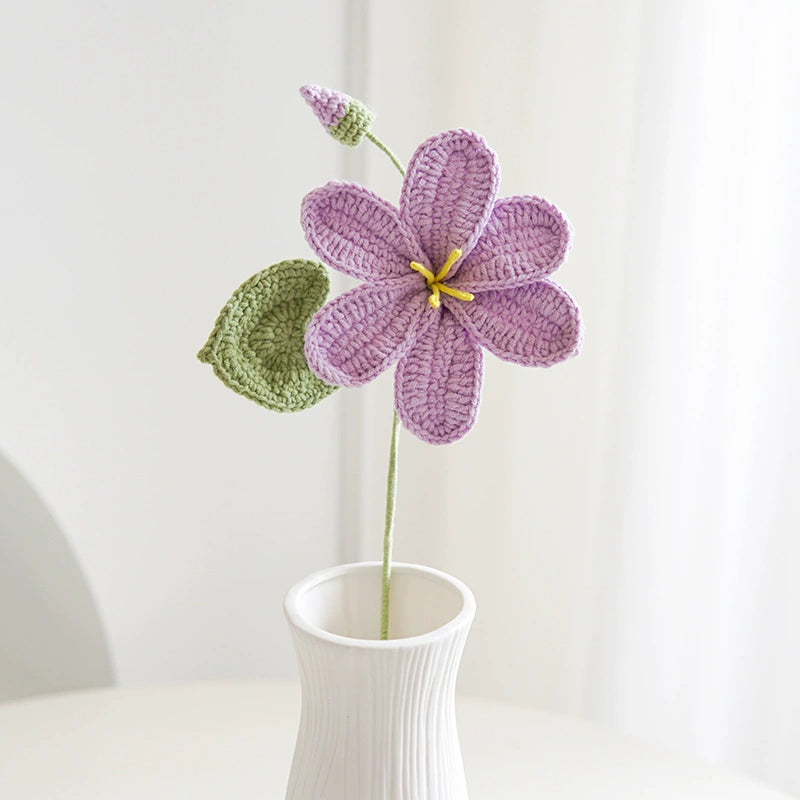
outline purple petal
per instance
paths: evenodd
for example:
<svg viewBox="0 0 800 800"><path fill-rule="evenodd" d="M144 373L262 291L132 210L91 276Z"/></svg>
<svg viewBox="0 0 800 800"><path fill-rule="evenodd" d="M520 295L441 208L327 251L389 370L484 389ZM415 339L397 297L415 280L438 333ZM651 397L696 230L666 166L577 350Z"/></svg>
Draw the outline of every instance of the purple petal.
<svg viewBox="0 0 800 800"><path fill-rule="evenodd" d="M483 371L482 352L454 316L446 311L436 316L436 322L418 338L406 356L401 359L395 372L395 404L404 426L421 439L432 444L447 444L464 436L474 426L479 405Z"/></svg>
<svg viewBox="0 0 800 800"><path fill-rule="evenodd" d="M468 254L477 241L488 221L497 195L500 171L495 154L479 134L466 130L451 130L430 138L419 147L411 160L403 185L400 202L401 215L416 234L435 272L443 265L452 251L457 248ZM458 264L450 272L455 275Z"/></svg>
<svg viewBox="0 0 800 800"><path fill-rule="evenodd" d="M308 242L323 262L348 275L373 282L395 277L405 277L411 273L410 262L420 260L422 254L412 235L401 221L396 209L366 188L353 183L331 182L307 194L302 202L301 221Z"/></svg>
<svg viewBox="0 0 800 800"><path fill-rule="evenodd" d="M408 279L381 286L366 284L357 287L325 305L313 318L306 331L305 340L305 353L310 367L317 376L328 383L340 386L358 386L372 380L394 363L408 348L410 344L438 314L429 306L427 290L421 289L419 281L413 276Z"/></svg>
<svg viewBox="0 0 800 800"><path fill-rule="evenodd" d="M300 93L324 127L328 129L335 127L345 116L351 102L352 98L342 92L314 85L306 85L300 88Z"/></svg>
<svg viewBox="0 0 800 800"><path fill-rule="evenodd" d="M542 280L523 287L478 293L470 303L443 296L444 303L480 344L502 359L529 366L550 366L577 354L582 340L582 326L578 307L564 289L549 280Z"/></svg>
<svg viewBox="0 0 800 800"><path fill-rule="evenodd" d="M542 198L530 196L517 196L498 200L480 239L462 265L453 283L454 287L473 292L521 286L551 274L563 263L571 244L571 229L567 220L557 208Z"/></svg>

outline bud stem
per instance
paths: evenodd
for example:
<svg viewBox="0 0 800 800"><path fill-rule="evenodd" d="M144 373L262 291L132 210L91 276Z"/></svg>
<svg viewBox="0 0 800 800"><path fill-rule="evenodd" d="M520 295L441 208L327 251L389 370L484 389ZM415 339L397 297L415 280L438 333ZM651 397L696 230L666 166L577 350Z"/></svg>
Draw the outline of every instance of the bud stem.
<svg viewBox="0 0 800 800"><path fill-rule="evenodd" d="M400 161L390 149L369 130L365 135L365 137L375 144L375 145L387 155L403 177L405 177L405 170Z"/></svg>

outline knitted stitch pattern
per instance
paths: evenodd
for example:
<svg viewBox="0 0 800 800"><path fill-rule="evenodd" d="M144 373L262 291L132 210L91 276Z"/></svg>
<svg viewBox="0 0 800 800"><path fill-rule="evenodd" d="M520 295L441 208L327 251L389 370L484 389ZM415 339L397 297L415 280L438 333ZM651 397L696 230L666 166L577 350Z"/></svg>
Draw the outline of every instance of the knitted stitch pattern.
<svg viewBox="0 0 800 800"><path fill-rule="evenodd" d="M199 360L212 366L215 373L229 388L271 410L282 412L292 412L306 409L331 394L336 388L325 383L309 370L304 353L304 332L311 317L323 304L329 292L329 280L325 268L318 263L302 260L291 260L278 263L255 275L239 287L221 311L207 343L198 354Z"/></svg>
<svg viewBox="0 0 800 800"><path fill-rule="evenodd" d="M324 127L335 139L349 146L357 146L369 131L374 120L374 114L361 102L339 91L308 84L300 89L301 94Z"/></svg>
<svg viewBox="0 0 800 800"><path fill-rule="evenodd" d="M310 193L303 199L301 219L308 243L325 264L365 282L324 306L312 320L306 332L305 349L310 369L324 381L350 387L365 384L399 360L395 375L395 405L404 426L427 443L444 444L460 439L475 423L483 377L482 347L505 360L531 366L550 366L578 353L583 331L578 308L566 292L548 278L564 261L571 243L571 228L557 207L534 195L497 199L500 173L495 154L475 131L453 130L435 136L420 145L408 166L398 210L362 186L334 181Z"/></svg>

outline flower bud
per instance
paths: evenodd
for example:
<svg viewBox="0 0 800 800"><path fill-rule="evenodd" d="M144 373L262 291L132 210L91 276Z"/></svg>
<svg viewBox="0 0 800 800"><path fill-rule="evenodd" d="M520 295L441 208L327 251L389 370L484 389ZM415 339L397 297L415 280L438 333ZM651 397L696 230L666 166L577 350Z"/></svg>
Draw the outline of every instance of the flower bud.
<svg viewBox="0 0 800 800"><path fill-rule="evenodd" d="M374 114L361 102L339 91L313 85L305 85L299 91L324 127L335 139L349 146L357 146L369 131L374 120Z"/></svg>

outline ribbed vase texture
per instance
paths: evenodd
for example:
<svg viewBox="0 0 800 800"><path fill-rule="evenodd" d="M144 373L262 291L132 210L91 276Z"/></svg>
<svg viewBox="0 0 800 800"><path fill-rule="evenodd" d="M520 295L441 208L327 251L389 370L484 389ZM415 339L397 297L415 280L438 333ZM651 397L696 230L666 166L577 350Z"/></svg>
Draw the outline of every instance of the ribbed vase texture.
<svg viewBox="0 0 800 800"><path fill-rule="evenodd" d="M301 673L302 709L297 742L288 785L287 800L468 800L455 716L455 685L461 656L474 613L474 598L463 584L436 570L408 565L395 565L392 588L392 625L388 642L367 637L370 628L377 628L380 592L380 564L356 564L331 569L303 581L287 595L286 608Z"/></svg>

